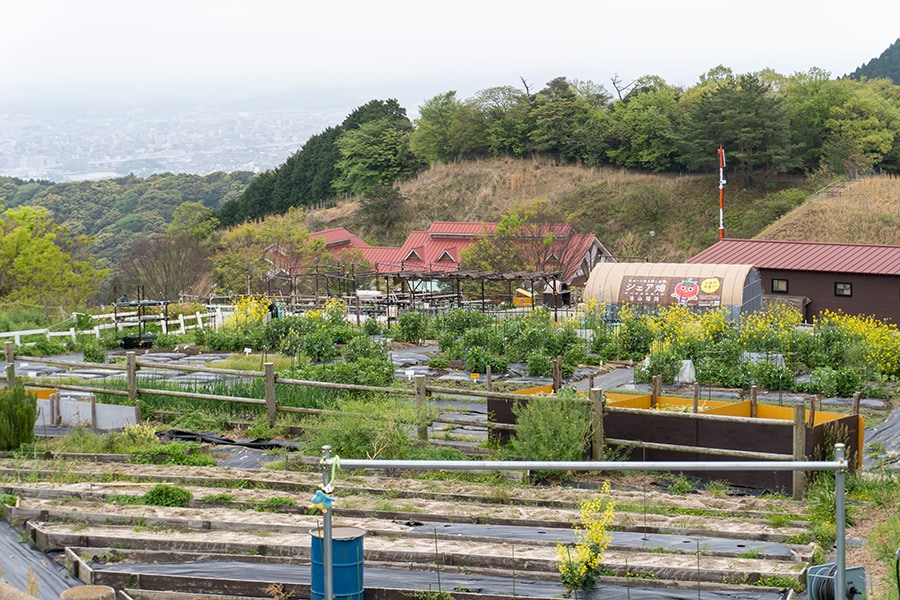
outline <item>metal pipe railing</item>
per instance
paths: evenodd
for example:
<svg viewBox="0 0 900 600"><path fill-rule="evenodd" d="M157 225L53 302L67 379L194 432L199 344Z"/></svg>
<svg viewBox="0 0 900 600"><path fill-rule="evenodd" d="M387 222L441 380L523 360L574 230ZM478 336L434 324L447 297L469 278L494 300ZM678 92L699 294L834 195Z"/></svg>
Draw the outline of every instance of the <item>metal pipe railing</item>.
<svg viewBox="0 0 900 600"><path fill-rule="evenodd" d="M697 472L710 471L820 471L835 473L836 555L834 590L846 590L846 532L845 477L849 469L843 442L834 445L834 461L828 461L608 461L471 461L342 459L330 456L331 446L323 446L321 465L323 473L323 482L328 483L331 470L338 465L343 468L376 470L391 469L456 471L461 470L489 470L519 471L526 470L559 471L654 471L668 472L689 471ZM324 573L326 590L330 590L333 575L329 567ZM327 544L329 554L331 541L327 539ZM328 529L330 535L330 522L326 521Z"/></svg>

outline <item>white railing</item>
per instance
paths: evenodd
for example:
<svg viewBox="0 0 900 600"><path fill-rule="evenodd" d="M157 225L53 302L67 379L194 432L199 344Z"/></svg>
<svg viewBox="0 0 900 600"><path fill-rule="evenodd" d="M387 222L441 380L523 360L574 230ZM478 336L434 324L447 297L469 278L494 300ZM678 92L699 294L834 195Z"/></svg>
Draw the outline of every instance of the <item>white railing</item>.
<svg viewBox="0 0 900 600"><path fill-rule="evenodd" d="M41 336L49 339L62 337L71 339L75 343L79 337L90 336L100 340L103 332L112 329L136 327L142 324L156 323L164 334L184 334L191 330L220 326L223 321L223 311L218 308L216 310L205 312L198 311L193 314L180 314L169 319L162 315L139 315L138 311L122 313L111 313L91 316L94 321L103 321L86 330L78 330L73 326L66 329L54 329L46 328L5 332L0 332L0 343L5 340L12 339L17 346L22 344L22 339L34 336ZM78 322L73 316L72 323Z"/></svg>

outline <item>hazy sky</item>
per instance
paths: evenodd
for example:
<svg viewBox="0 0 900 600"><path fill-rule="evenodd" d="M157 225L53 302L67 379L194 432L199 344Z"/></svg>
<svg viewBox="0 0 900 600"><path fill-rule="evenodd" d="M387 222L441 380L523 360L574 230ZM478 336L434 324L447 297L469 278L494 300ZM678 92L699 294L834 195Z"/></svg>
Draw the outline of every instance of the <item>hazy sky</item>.
<svg viewBox="0 0 900 600"><path fill-rule="evenodd" d="M0 0L3 27L0 36L0 83L4 99L40 96L60 100L96 98L142 100L164 97L247 97L304 86L370 88L375 85L413 111L423 100L452 89L465 99L484 87L519 84L522 76L537 90L555 76L594 81L613 91L609 80L615 75L626 82L645 74L659 75L673 85L691 86L708 70L721 64L740 74L769 68L786 75L818 66L840 77L880 54L900 36L900 5L895 0L850 2L831 0L760 0L747 2L698 0L538 1L457 0L440 2L389 0Z"/></svg>

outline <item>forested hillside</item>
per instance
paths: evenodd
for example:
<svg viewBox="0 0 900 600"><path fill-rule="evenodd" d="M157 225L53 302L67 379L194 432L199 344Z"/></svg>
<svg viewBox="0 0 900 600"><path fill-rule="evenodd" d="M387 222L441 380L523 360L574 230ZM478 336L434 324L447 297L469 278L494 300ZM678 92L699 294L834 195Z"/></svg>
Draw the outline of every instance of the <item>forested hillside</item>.
<svg viewBox="0 0 900 600"><path fill-rule="evenodd" d="M849 76L858 80L863 78L874 79L882 78L891 80L896 85L900 85L900 39L898 39L879 56L862 65Z"/></svg>
<svg viewBox="0 0 900 600"><path fill-rule="evenodd" d="M687 89L670 85L659 77L648 76L631 83L614 82L615 95L598 84L557 77L538 90L524 81L521 89L507 86L490 88L464 100L451 90L426 101L419 107L419 117L412 122L394 100L370 102L356 110L340 125L313 137L281 166L260 176L241 197L225 204L217 215L224 226L283 212L292 207L317 207L339 198L357 198L376 207L396 203L396 185L423 171L426 166L487 159L548 157L557 164L625 168L664 174L709 174L718 168L717 148L725 147L729 189L755 189L759 195L776 188L780 177L814 174L821 180L870 172L900 172L900 88L886 79L833 79L829 73L816 69L787 76L768 71L738 75L720 65L701 77L696 85ZM383 235L391 236L389 224Z"/></svg>
<svg viewBox="0 0 900 600"><path fill-rule="evenodd" d="M165 232L171 223L176 209L184 203L196 203L212 211L217 210L223 203L240 196L255 175L248 172L214 173L206 176L166 173L143 178L132 176L108 180L55 183L47 181L24 181L16 178L0 177L0 199L4 208L14 208L20 206L41 206L49 210L53 220L72 236L87 236L93 239L92 250L100 260L100 265L112 267L125 250L129 248L135 236Z"/></svg>

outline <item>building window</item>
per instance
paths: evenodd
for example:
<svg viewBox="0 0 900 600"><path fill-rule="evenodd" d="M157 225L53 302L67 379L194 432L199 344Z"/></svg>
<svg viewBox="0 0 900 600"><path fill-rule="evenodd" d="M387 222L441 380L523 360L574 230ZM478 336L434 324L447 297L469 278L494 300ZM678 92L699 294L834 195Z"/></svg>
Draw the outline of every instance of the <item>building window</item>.
<svg viewBox="0 0 900 600"><path fill-rule="evenodd" d="M852 284L847 282L835 282L835 296L852 297Z"/></svg>
<svg viewBox="0 0 900 600"><path fill-rule="evenodd" d="M772 293L788 293L788 280L784 279L774 279L774 277L771 281L771 289Z"/></svg>

